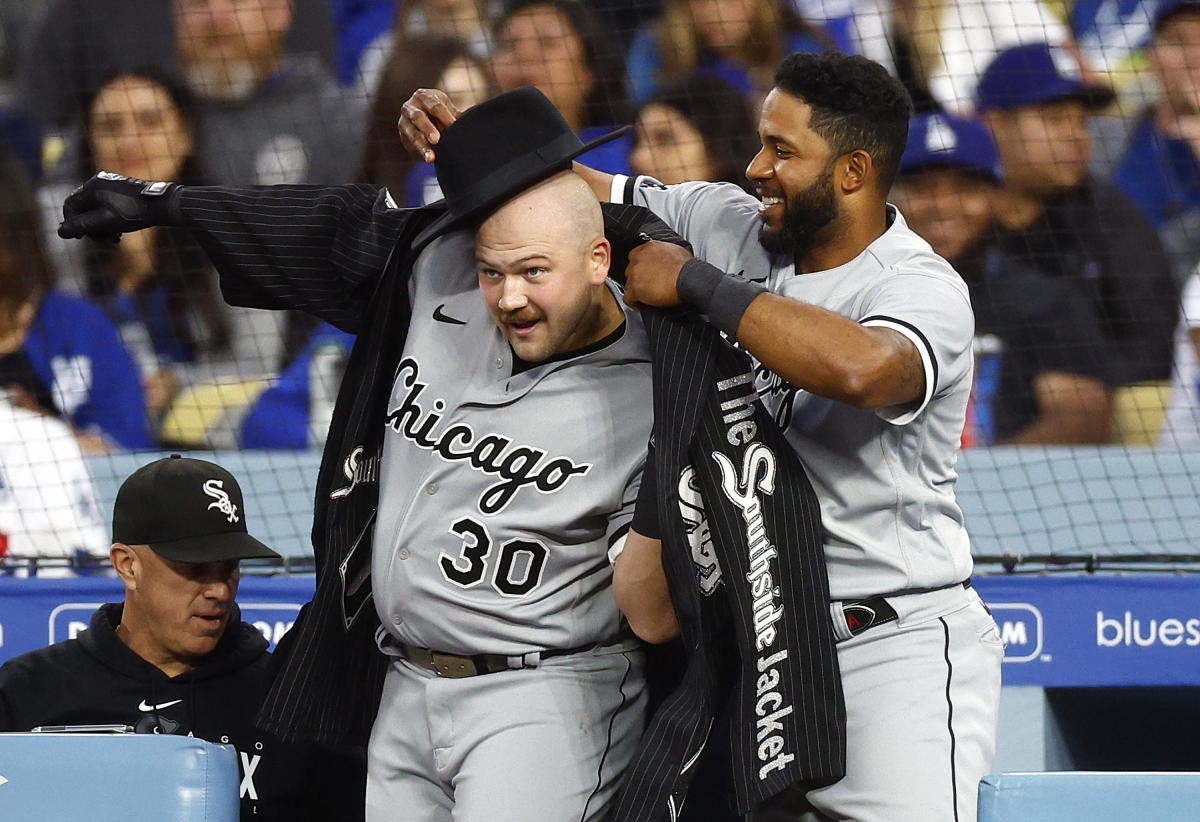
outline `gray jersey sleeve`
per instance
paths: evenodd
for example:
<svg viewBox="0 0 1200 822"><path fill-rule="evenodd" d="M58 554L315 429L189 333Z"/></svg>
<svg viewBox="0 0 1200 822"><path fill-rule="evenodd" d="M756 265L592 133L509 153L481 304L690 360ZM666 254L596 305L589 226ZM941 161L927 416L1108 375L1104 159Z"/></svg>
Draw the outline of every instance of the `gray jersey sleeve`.
<svg viewBox="0 0 1200 822"><path fill-rule="evenodd" d="M622 497L622 503L620 509L612 513L609 518L607 527L608 561L613 564L624 550L626 537L633 520L640 487L642 474L645 464L644 459L639 464L627 482Z"/></svg>
<svg viewBox="0 0 1200 822"><path fill-rule="evenodd" d="M878 416L896 425L903 425L915 419L935 397L947 394L965 382L969 385L972 371L971 344L974 332L974 318L966 290L949 267L931 265L927 269L919 265L902 267L876 283L867 295L861 325L890 328L902 334L916 346L924 364L926 391L919 404L879 409Z"/></svg>
<svg viewBox="0 0 1200 822"><path fill-rule="evenodd" d="M615 175L610 193L611 201L645 206L654 212L675 231L692 243L696 256L715 264L731 252L739 254L748 243L751 256L761 256L757 241L758 201L739 187L730 183L689 182L668 186L648 176L631 177Z"/></svg>

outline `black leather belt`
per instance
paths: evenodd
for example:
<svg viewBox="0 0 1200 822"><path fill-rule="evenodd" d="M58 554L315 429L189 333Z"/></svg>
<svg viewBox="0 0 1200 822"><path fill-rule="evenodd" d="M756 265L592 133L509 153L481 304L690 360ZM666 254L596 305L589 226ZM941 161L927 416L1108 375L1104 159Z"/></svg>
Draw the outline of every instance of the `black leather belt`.
<svg viewBox="0 0 1200 822"><path fill-rule="evenodd" d="M398 648L406 659L416 665L431 671L441 677L452 678L461 678L525 668L536 668L542 659L578 653L594 648L595 644L575 648L544 651L510 657L498 654L459 655L432 650L397 642L394 646Z"/></svg>
<svg viewBox="0 0 1200 822"><path fill-rule="evenodd" d="M842 604L842 610L851 636L856 636L876 626L895 621L898 617L896 610L883 596L877 596ZM913 593L925 593L960 586L966 590L972 587L972 580L968 579L961 583Z"/></svg>

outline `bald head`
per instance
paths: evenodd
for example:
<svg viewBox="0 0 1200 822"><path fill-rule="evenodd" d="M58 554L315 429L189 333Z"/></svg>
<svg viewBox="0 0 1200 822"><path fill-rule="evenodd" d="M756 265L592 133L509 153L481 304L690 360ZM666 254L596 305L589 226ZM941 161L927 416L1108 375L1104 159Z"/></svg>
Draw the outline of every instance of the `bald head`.
<svg viewBox="0 0 1200 822"><path fill-rule="evenodd" d="M551 177L518 195L504 204L481 224L477 236L489 242L497 237L530 231L540 234L545 240L560 244L564 247L584 247L603 236L603 218L598 200L586 182L572 171L565 171Z"/></svg>
<svg viewBox="0 0 1200 822"><path fill-rule="evenodd" d="M598 201L589 186L570 170L553 176L505 203L480 225L476 233L476 255L480 286L487 308L519 357L529 361L538 361L586 346L616 329L624 319L622 311L606 285L611 248L603 233L603 216Z"/></svg>

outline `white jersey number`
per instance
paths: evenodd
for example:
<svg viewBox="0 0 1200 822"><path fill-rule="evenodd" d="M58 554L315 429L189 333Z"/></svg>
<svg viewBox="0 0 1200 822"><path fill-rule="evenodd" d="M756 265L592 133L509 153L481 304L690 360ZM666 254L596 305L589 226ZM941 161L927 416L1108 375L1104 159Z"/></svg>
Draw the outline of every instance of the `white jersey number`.
<svg viewBox="0 0 1200 822"><path fill-rule="evenodd" d="M492 567L490 585L504 597L518 597L526 595L540 585L548 551L542 543L525 539L512 539L501 545ZM475 586L485 577L493 542L484 524L469 518L462 518L453 523L449 530L460 537L462 544L459 555L452 556L444 552L440 555L439 564L444 577L448 582L463 588Z"/></svg>

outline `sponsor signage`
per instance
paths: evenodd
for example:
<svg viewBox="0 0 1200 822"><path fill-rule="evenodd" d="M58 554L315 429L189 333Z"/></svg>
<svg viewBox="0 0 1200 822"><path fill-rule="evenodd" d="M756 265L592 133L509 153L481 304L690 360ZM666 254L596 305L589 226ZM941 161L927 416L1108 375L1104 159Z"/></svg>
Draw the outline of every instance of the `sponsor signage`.
<svg viewBox="0 0 1200 822"><path fill-rule="evenodd" d="M0 662L22 653L56 642L72 638L87 627L93 613L102 603L122 601L124 588L118 579L106 577L67 579L0 578ZM314 588L313 577L264 577L242 576L238 597L242 620L255 626L267 639L272 649L294 621L301 606L311 598Z"/></svg>
<svg viewBox="0 0 1200 822"><path fill-rule="evenodd" d="M1006 645L1003 673L1004 685L1077 686L1200 685L1200 576L1139 573L1122 576L1049 574L1036 576L977 577L974 585L992 611Z"/></svg>
<svg viewBox="0 0 1200 822"><path fill-rule="evenodd" d="M1004 685L1078 686L1200 685L1200 575L1140 573L1120 576L1054 574L976 577L974 585L991 609L1006 645L1003 679ZM123 591L118 579L93 577L77 579L36 579L0 578L0 662L18 654L73 636L85 628L98 603L120 601ZM273 645L293 623L300 606L312 597L313 577L244 577L241 581L238 599L244 620L255 625Z"/></svg>

